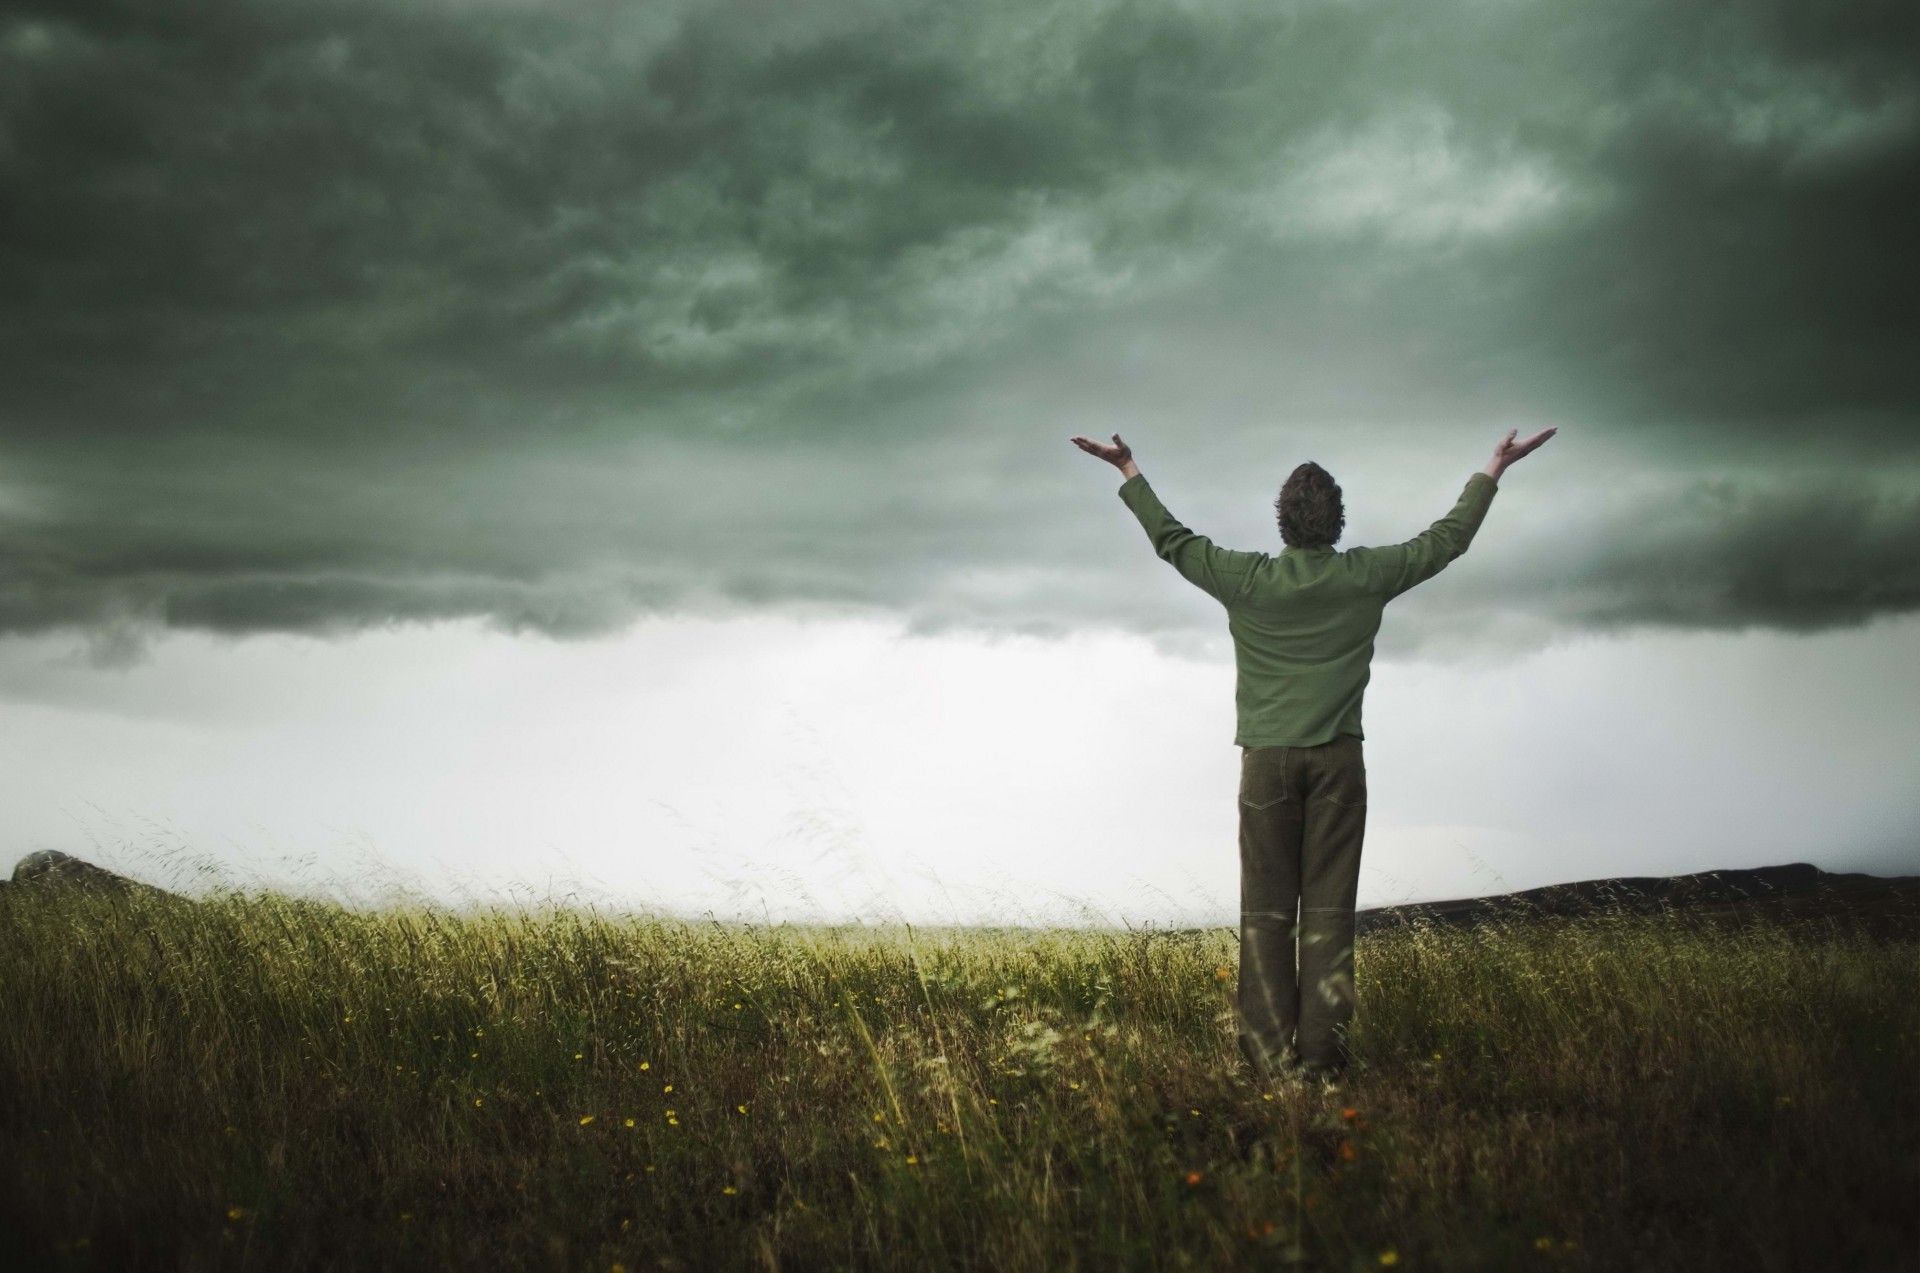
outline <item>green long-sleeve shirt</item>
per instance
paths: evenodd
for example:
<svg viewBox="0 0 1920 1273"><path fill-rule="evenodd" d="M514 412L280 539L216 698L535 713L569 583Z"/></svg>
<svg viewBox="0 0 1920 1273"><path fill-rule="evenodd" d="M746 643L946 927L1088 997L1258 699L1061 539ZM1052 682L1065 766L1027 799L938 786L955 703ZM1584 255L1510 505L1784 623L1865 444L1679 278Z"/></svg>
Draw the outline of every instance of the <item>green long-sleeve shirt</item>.
<svg viewBox="0 0 1920 1273"><path fill-rule="evenodd" d="M1435 574L1468 549L1498 486L1485 472L1474 473L1451 511L1419 536L1398 545L1347 549L1284 547L1279 555L1223 549L1185 527L1167 511L1142 474L1126 479L1117 493L1141 522L1157 554L1225 606L1236 653L1237 746L1317 746L1343 733L1363 738L1360 711L1384 604Z"/></svg>

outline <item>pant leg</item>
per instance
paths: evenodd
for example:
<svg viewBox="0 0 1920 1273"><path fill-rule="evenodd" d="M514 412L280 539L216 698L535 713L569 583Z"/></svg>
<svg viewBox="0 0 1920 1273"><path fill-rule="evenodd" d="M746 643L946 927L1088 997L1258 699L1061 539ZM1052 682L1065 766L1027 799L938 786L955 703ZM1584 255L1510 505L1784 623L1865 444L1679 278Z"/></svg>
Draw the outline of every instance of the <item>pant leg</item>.
<svg viewBox="0 0 1920 1273"><path fill-rule="evenodd" d="M1283 747L1243 748L1238 810L1241 863L1241 912L1240 965L1237 1003L1239 1045L1256 1074L1268 1074L1297 1062L1294 1038L1300 1003L1296 966L1296 933L1301 871L1302 804L1298 787L1298 749Z"/></svg>
<svg viewBox="0 0 1920 1273"><path fill-rule="evenodd" d="M1301 848L1301 912L1299 966L1301 1001L1296 1040L1302 1064L1313 1070L1338 1072L1350 1059L1346 1036L1356 1007L1353 958L1358 874L1365 828L1367 795L1362 741L1351 735L1341 735L1323 746L1303 750L1303 836Z"/></svg>

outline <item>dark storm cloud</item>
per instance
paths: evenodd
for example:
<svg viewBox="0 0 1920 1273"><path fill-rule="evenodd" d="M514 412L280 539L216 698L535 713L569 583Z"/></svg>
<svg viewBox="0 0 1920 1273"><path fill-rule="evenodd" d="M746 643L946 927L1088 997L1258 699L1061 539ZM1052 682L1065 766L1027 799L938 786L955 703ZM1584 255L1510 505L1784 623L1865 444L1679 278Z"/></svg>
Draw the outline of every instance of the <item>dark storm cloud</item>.
<svg viewBox="0 0 1920 1273"><path fill-rule="evenodd" d="M1863 625L1883 616L1920 609L1920 493L1907 486L1818 479L1797 481L1707 478L1556 514L1545 544L1531 552L1497 534L1480 541L1452 568L1446 586L1419 591L1396 603L1398 620L1384 628L1381 649L1394 654L1460 653L1482 643L1490 630L1524 645L1554 626L1596 633L1648 627L1733 631L1762 627L1802 633Z"/></svg>
<svg viewBox="0 0 1920 1273"><path fill-rule="evenodd" d="M474 614L559 634L605 630L645 611L802 603L905 609L921 627L1188 623L1194 611L1129 596L1110 531L1046 406L1121 417L1149 398L1130 376L1206 376L1161 441L1234 436L1250 401L1300 433L1531 414L1639 444L1682 485L1725 453L1797 465L1808 428L1849 426L1841 447L1878 455L1881 475L1920 461L1920 252L1920 15L1907 5L1190 4L115 4L62 2L0 12L0 628L323 630ZM1500 602L1561 623L1822 626L1915 607L1913 516L1845 489L1796 537L1760 502L1598 524L1578 568L1515 565Z"/></svg>

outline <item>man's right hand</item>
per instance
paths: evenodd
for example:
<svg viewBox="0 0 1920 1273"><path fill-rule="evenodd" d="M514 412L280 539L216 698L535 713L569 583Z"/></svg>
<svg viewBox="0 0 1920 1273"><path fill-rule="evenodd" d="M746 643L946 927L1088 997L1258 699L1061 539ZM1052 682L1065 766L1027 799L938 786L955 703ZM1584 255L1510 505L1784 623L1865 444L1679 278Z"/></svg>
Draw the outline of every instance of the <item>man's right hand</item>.
<svg viewBox="0 0 1920 1273"><path fill-rule="evenodd" d="M1517 429L1511 429L1506 436L1496 447L1493 457L1483 471L1497 480L1508 466L1536 449L1557 432L1557 427L1550 427L1524 440L1515 443Z"/></svg>

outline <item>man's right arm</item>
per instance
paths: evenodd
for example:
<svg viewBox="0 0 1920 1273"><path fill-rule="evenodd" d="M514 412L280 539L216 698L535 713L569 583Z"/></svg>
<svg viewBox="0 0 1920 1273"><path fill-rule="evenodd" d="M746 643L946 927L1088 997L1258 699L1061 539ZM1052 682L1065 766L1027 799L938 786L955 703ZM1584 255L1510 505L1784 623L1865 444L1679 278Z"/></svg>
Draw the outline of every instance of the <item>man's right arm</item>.
<svg viewBox="0 0 1920 1273"><path fill-rule="evenodd" d="M1368 550L1377 583L1388 601L1433 576L1466 551L1484 518L1497 488L1493 475L1483 471L1471 475L1453 509L1424 532L1407 542Z"/></svg>

